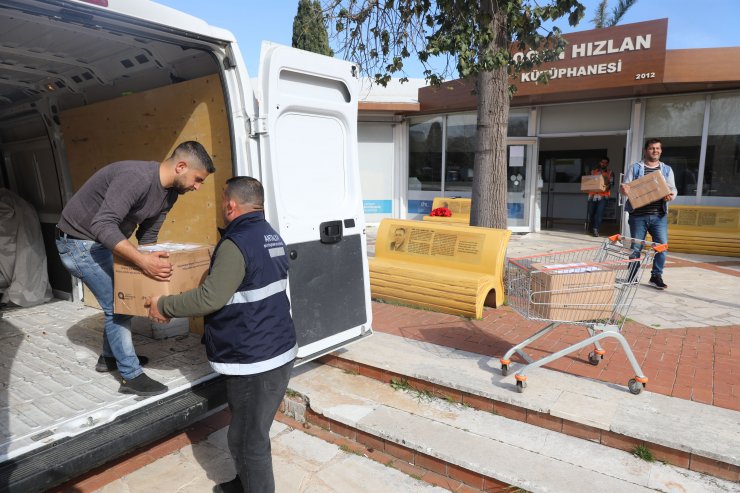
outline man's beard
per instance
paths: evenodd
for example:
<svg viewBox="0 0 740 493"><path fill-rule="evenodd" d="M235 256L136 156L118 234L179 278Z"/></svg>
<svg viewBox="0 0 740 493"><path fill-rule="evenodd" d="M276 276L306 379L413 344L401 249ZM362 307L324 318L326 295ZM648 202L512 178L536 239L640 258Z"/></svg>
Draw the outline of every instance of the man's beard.
<svg viewBox="0 0 740 493"><path fill-rule="evenodd" d="M192 189L184 186L183 187L182 181L178 179L179 177L175 179L174 187L175 189L179 195L183 195L188 192Z"/></svg>

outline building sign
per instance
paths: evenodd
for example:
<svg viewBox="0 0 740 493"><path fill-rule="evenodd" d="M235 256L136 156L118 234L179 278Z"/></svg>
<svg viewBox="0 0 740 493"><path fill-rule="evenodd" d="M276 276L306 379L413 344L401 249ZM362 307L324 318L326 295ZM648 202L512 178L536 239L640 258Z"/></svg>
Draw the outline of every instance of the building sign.
<svg viewBox="0 0 740 493"><path fill-rule="evenodd" d="M545 64L531 71L519 73L516 77L517 96L561 92L663 83L668 18L657 20L567 34L563 36L568 42L559 60ZM538 84L536 81L540 73L546 71L550 73L550 80L548 84ZM516 52L514 58L525 57L528 53Z"/></svg>

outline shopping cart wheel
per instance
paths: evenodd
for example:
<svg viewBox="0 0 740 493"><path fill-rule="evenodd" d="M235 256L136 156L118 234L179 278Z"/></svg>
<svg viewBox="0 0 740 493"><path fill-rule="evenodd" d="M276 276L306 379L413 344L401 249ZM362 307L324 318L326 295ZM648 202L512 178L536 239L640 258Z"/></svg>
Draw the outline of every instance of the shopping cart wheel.
<svg viewBox="0 0 740 493"><path fill-rule="evenodd" d="M597 354L594 352L590 352L588 356L589 363L594 366L597 366L600 362L603 357L602 355Z"/></svg>
<svg viewBox="0 0 740 493"><path fill-rule="evenodd" d="M501 367L501 372L503 376L507 376L509 373L509 368L507 364L502 364Z"/></svg>
<svg viewBox="0 0 740 493"><path fill-rule="evenodd" d="M526 382L522 381L518 381L516 382L517 392L522 394L527 385Z"/></svg>
<svg viewBox="0 0 740 493"><path fill-rule="evenodd" d="M629 389L632 394L637 395L641 393L644 387L644 384L634 379L630 379L628 383L628 385Z"/></svg>

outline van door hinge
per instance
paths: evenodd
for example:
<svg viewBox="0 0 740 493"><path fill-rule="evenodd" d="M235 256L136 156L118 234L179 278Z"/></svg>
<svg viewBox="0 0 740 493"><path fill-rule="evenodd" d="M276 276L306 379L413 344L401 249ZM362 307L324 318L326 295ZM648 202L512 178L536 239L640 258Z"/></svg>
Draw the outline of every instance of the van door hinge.
<svg viewBox="0 0 740 493"><path fill-rule="evenodd" d="M260 117L254 118L249 120L250 126L250 137L254 137L258 135L267 133L267 118L263 116L264 117Z"/></svg>

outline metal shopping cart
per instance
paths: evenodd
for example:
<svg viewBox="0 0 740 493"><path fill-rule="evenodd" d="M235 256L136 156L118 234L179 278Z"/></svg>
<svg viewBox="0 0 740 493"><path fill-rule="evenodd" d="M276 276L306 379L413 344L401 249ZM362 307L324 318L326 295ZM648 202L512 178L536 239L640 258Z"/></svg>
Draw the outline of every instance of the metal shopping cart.
<svg viewBox="0 0 740 493"><path fill-rule="evenodd" d="M546 327L513 347L500 359L502 375L508 375L512 354L517 353L528 363L515 374L517 389L521 393L526 386L527 372L592 344L595 349L588 355L591 365L598 365L606 353L598 341L609 337L616 338L623 348L636 375L628 383L630 393L639 394L648 382L621 330L632 303L643 270L650 264L655 253L666 250L668 246L614 234L599 246L509 259L507 265L507 301L512 308L527 319L551 322ZM589 337L564 349L535 361L522 349L562 324L586 326Z"/></svg>

